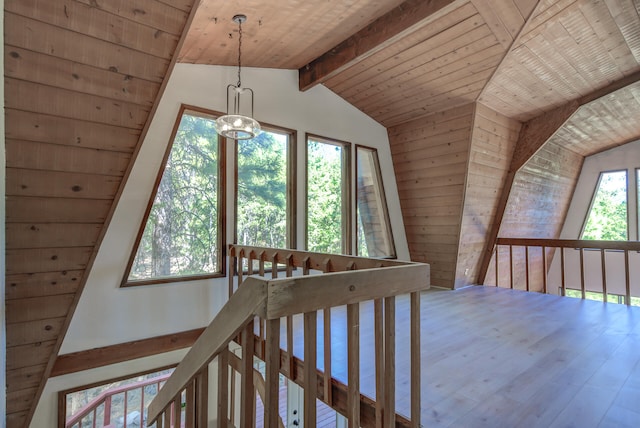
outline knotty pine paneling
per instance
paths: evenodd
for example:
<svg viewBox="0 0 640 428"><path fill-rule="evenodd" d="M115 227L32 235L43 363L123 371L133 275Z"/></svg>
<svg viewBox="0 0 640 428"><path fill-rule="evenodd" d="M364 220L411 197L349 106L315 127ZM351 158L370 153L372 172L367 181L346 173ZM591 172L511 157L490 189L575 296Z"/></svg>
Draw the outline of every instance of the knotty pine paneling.
<svg viewBox="0 0 640 428"><path fill-rule="evenodd" d="M46 368L61 341L89 263L95 251L112 206L177 47L193 1L185 0L179 3L153 0L95 2L91 0L6 0L5 5L5 104L7 177L6 194L7 249L6 253L7 377L9 384L7 424L9 428L25 426L46 380Z"/></svg>
<svg viewBox="0 0 640 428"><path fill-rule="evenodd" d="M130 153L115 152L90 148L67 146L11 139L7 139L5 147L13 154L7 163L7 168L24 168L64 172L72 172L122 177L125 172L131 157Z"/></svg>
<svg viewBox="0 0 640 428"><path fill-rule="evenodd" d="M517 173L509 197L498 236L506 238L526 237L547 238L554 239L558 237L564 221L582 165L583 157L549 140ZM513 248L514 256L513 280L514 288L526 289L526 277L525 254L523 248ZM511 281L509 266L509 248L501 248L499 263L499 282L501 286L509 286ZM538 291L542 289L542 272L531 271L529 289ZM540 266L542 255L540 250L530 250L530 266ZM495 285L495 256L490 265L485 283ZM546 261L551 264L551 256Z"/></svg>
<svg viewBox="0 0 640 428"><path fill-rule="evenodd" d="M460 217L462 210L465 177L474 108L473 103L465 106L434 114L388 130L391 150L410 253L412 260L430 263L431 269L432 285L453 288L457 252Z"/></svg>
<svg viewBox="0 0 640 428"><path fill-rule="evenodd" d="M5 13L5 50L9 50L14 47L30 50L45 55L51 55L83 64L155 82L161 82L170 62L168 58L162 58L128 48L115 43L103 40L22 16L9 13Z"/></svg>
<svg viewBox="0 0 640 428"><path fill-rule="evenodd" d="M82 270L64 270L52 272L12 274L6 276L6 300L36 297L63 294L73 294L78 289L83 272Z"/></svg>
<svg viewBox="0 0 640 428"><path fill-rule="evenodd" d="M74 61L51 56L44 56L38 53L16 47L12 47L5 52L5 77L16 77L34 82L98 96L145 106L150 106L153 102L153 96L159 88L160 84L128 75L79 63Z"/></svg>
<svg viewBox="0 0 640 428"><path fill-rule="evenodd" d="M477 278L485 243L495 218L501 196L521 126L519 122L508 118L478 103L475 110L464 198L464 202L457 259L455 287L479 283Z"/></svg>
<svg viewBox="0 0 640 428"><path fill-rule="evenodd" d="M128 153L132 153L140 136L140 130L105 124L61 117L48 114L40 114L27 111L23 111L6 108L5 113L6 127L5 132L6 138L21 140L47 143Z"/></svg>
<svg viewBox="0 0 640 428"><path fill-rule="evenodd" d="M159 30L151 26L141 25L88 4L84 4L73 0L61 1L21 0L6 0L4 6L6 12L10 12L89 36L161 58L166 58L171 56L177 45L179 36Z"/></svg>

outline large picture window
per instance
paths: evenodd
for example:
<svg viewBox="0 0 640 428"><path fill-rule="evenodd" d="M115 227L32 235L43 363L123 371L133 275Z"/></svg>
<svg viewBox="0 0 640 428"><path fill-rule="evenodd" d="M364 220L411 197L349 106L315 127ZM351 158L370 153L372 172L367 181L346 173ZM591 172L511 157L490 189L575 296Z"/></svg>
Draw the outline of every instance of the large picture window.
<svg viewBox="0 0 640 428"><path fill-rule="evenodd" d="M274 128L264 128L260 135L250 140L238 140L237 145L237 167L236 242L243 245L277 248L291 248L295 246L294 228L292 211L293 205L294 184L292 168L293 163L294 131Z"/></svg>
<svg viewBox="0 0 640 428"><path fill-rule="evenodd" d="M357 229L357 255L365 257L395 257L395 251L391 231L390 224L377 153L376 149L360 146L356 147L356 197L357 203L356 207Z"/></svg>
<svg viewBox="0 0 640 428"><path fill-rule="evenodd" d="M224 151L213 126L215 119L212 115L193 109L182 108L167 151L154 194L145 216L144 227L136 241L133 256L129 263L124 282L125 286L216 276L222 274L222 209L224 185L222 178Z"/></svg>
<svg viewBox="0 0 640 428"><path fill-rule="evenodd" d="M581 239L588 240L628 240L627 189L627 170L622 171L602 172L600 175L587 217L582 232Z"/></svg>
<svg viewBox="0 0 640 428"><path fill-rule="evenodd" d="M347 254L351 253L350 242L349 163L349 144L312 135L307 135L306 165L307 171L307 210L306 233L306 246L309 251L341 254Z"/></svg>

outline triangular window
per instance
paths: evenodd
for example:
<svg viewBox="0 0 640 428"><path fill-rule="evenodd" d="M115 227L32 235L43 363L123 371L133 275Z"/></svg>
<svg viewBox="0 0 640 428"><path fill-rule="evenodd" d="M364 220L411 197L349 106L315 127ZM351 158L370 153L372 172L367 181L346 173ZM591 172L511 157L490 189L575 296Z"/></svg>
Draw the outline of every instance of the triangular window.
<svg viewBox="0 0 640 428"><path fill-rule="evenodd" d="M222 222L223 204L223 145L219 140L214 128L215 117L206 113L183 108L181 112L163 163L152 198L143 221L143 227L138 236L128 266L123 284L127 286L217 276L223 273L222 252L223 232Z"/></svg>
<svg viewBox="0 0 640 428"><path fill-rule="evenodd" d="M585 240L611 240L620 241L628 239L627 191L627 170L621 170L623 171L601 172L591 203L590 209L585 221L581 238Z"/></svg>

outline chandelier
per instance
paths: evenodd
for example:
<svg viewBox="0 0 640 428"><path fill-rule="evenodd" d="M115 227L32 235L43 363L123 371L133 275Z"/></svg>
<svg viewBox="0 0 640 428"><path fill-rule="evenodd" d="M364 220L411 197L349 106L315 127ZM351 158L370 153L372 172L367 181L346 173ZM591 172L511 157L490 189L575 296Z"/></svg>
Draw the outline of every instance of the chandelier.
<svg viewBox="0 0 640 428"><path fill-rule="evenodd" d="M243 88L241 84L241 58L242 36L242 25L248 18L244 15L236 15L231 19L238 24L239 29L238 58L238 80L236 85L230 84L227 87L227 114L218 118L215 122L215 128L218 133L224 137L239 140L251 139L257 136L261 131L260 125L253 117L253 90L249 88ZM251 113L249 117L241 113L241 98L245 99L250 98Z"/></svg>

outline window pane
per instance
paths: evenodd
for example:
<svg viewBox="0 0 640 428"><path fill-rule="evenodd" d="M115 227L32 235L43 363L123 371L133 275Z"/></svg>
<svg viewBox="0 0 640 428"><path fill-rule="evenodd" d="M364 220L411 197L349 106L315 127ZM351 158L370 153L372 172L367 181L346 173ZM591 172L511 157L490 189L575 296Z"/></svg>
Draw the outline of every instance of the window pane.
<svg viewBox="0 0 640 428"><path fill-rule="evenodd" d="M627 240L627 171L621 171L601 173L597 189L594 196L589 214L586 221L581 239L590 240Z"/></svg>
<svg viewBox="0 0 640 428"><path fill-rule="evenodd" d="M334 144L309 137L307 143L307 250L316 252L344 253L344 233L346 217L344 208L345 194L345 182L346 148L339 144Z"/></svg>
<svg viewBox="0 0 640 428"><path fill-rule="evenodd" d="M254 246L264 246L274 248L287 248L287 213L289 212L287 204L287 160L289 135L268 131L264 131L255 139L238 141L237 239L238 244Z"/></svg>
<svg viewBox="0 0 640 428"><path fill-rule="evenodd" d="M358 147L356 152L357 164L357 181L356 185L357 203L357 248L359 256L370 257L395 257L395 252L390 231L389 221L385 198L380 174L379 163L376 150L364 147Z"/></svg>
<svg viewBox="0 0 640 428"><path fill-rule="evenodd" d="M186 112L182 117L140 242L129 276L130 281L210 274L220 272L218 235L219 217L218 179L220 175L219 146L213 118Z"/></svg>

